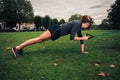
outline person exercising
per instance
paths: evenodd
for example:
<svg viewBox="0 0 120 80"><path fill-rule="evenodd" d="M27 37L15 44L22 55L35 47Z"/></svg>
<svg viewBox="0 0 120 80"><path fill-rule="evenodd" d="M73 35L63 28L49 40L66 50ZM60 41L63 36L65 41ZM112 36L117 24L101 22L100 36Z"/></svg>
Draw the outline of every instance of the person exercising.
<svg viewBox="0 0 120 80"><path fill-rule="evenodd" d="M82 29L85 29L90 28L90 27L93 22L92 18L90 16L86 15L84 15L81 20L72 20L74 21L67 22L63 24L57 24L49 26L48 29L39 36L35 38L31 39L28 40L13 48L11 50L15 58L22 55L23 53L23 48L24 48L30 45L37 43L39 43L50 40L54 40L53 41L58 39L59 37L64 36L68 34L70 34L70 40L78 41L79 40L81 45L80 46L82 54L85 54L89 52L85 52L84 49L84 40L88 40L88 36L82 36ZM78 36L75 36L76 33Z"/></svg>

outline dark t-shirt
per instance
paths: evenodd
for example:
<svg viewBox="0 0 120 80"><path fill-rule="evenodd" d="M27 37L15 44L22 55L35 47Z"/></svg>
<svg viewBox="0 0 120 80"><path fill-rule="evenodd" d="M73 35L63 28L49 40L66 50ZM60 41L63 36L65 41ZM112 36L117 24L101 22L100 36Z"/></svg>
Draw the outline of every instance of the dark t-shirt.
<svg viewBox="0 0 120 80"><path fill-rule="evenodd" d="M76 20L66 23L60 25L60 29L61 29L60 35L63 36L69 34L70 34L70 40L73 40L75 36L76 32L78 36L78 37L82 37L81 29L82 23L80 20ZM83 40L80 40L81 44L83 44Z"/></svg>

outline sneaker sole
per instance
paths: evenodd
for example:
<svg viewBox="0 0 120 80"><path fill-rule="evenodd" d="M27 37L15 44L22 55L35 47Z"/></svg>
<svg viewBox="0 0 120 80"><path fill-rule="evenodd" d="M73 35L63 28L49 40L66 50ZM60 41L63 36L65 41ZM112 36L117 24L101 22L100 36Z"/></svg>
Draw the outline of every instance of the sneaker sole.
<svg viewBox="0 0 120 80"><path fill-rule="evenodd" d="M13 50L11 50L15 58L16 58L16 54L13 48L11 49Z"/></svg>

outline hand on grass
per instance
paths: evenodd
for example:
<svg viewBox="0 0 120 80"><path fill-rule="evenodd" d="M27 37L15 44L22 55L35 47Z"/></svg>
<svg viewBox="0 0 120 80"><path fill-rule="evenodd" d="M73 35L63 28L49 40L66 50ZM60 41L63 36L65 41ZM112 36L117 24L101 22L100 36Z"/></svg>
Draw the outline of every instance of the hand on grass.
<svg viewBox="0 0 120 80"><path fill-rule="evenodd" d="M89 54L89 52L82 52L82 54Z"/></svg>

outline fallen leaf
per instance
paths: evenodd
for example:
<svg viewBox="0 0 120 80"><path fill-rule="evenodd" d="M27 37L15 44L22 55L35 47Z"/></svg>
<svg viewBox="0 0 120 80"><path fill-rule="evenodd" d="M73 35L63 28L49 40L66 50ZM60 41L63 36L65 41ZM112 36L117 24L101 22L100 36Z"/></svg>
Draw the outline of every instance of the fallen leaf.
<svg viewBox="0 0 120 80"><path fill-rule="evenodd" d="M106 76L104 72L100 71L102 72L98 73L99 76L104 77Z"/></svg>
<svg viewBox="0 0 120 80"><path fill-rule="evenodd" d="M12 48L8 47L6 49L5 48L3 52L7 52L6 51L11 49Z"/></svg>
<svg viewBox="0 0 120 80"><path fill-rule="evenodd" d="M55 63L56 63L60 62L60 59L55 59Z"/></svg>
<svg viewBox="0 0 120 80"><path fill-rule="evenodd" d="M97 63L95 63L95 66L101 66Z"/></svg>
<svg viewBox="0 0 120 80"><path fill-rule="evenodd" d="M112 64L111 63L110 68L115 68L115 66L116 65Z"/></svg>
<svg viewBox="0 0 120 80"><path fill-rule="evenodd" d="M10 50L12 48L8 47L7 46L6 50Z"/></svg>
<svg viewBox="0 0 120 80"><path fill-rule="evenodd" d="M55 68L56 67L59 65L56 63L53 64Z"/></svg>

